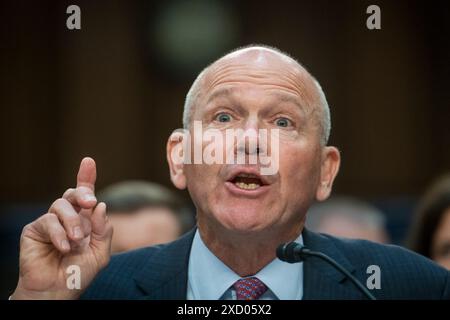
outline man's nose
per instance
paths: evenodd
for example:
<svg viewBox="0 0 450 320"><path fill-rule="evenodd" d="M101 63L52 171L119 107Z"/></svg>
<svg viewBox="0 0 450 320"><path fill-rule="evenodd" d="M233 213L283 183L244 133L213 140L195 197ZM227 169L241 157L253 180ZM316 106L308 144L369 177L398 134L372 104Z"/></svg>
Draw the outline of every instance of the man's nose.
<svg viewBox="0 0 450 320"><path fill-rule="evenodd" d="M238 152L245 152L246 155L261 154L263 146L262 147L259 135L260 124L257 118L249 118L246 122L244 128L243 127L244 133L244 141L238 144Z"/></svg>

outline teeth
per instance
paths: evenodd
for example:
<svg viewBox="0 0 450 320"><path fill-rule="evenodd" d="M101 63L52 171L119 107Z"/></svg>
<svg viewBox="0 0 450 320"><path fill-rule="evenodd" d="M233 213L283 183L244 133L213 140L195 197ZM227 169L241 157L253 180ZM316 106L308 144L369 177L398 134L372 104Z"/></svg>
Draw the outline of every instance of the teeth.
<svg viewBox="0 0 450 320"><path fill-rule="evenodd" d="M239 188L247 190L253 190L258 188L261 186L258 184L252 183L248 184L243 182L236 182L235 185Z"/></svg>

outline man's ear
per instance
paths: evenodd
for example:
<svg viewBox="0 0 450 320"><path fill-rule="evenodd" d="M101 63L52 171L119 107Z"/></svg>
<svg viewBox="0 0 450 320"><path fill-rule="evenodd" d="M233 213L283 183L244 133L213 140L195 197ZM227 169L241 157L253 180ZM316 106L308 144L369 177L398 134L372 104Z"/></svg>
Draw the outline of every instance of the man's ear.
<svg viewBox="0 0 450 320"><path fill-rule="evenodd" d="M185 131L179 130L175 130L170 136L167 143L166 151L167 155L167 159L169 167L171 180L175 187L182 190L186 188L187 184L185 173L184 171L185 167L184 162L185 154L186 150L184 150L186 143L186 136Z"/></svg>
<svg viewBox="0 0 450 320"><path fill-rule="evenodd" d="M339 170L340 164L340 154L338 149L330 146L325 146L322 151L322 163L321 168L320 179L318 187L316 193L316 200L321 201L326 200L329 196L331 192L333 183L336 176Z"/></svg>

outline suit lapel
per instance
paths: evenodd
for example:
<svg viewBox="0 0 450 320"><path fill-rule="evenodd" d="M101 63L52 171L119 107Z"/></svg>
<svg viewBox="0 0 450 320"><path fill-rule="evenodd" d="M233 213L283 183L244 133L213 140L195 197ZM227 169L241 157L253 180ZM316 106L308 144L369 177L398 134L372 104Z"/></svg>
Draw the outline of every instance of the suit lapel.
<svg viewBox="0 0 450 320"><path fill-rule="evenodd" d="M144 293L143 299L148 299L167 300L178 299L182 300L186 299L187 289L187 276L189 256L192 243L195 232L195 228L179 239L169 244L156 248L154 253L157 257L149 259L140 272L135 275L134 279L137 285Z"/></svg>
<svg viewBox="0 0 450 320"><path fill-rule="evenodd" d="M326 262L314 257L304 260L304 291L303 300L334 299L361 299L362 295L345 276ZM311 250L321 252L329 256L335 260L351 273L357 271L354 267L330 238L310 231L305 228L303 232L303 237L304 245Z"/></svg>

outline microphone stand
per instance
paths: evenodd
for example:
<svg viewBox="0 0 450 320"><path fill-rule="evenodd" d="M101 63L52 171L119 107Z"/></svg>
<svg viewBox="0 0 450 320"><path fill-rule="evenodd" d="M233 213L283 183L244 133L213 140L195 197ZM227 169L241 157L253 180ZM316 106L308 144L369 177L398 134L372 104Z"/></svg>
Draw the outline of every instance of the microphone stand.
<svg viewBox="0 0 450 320"><path fill-rule="evenodd" d="M355 277L336 261L322 252L313 251L295 242L280 245L277 250L277 257L281 260L290 263L297 263L302 261L310 257L315 257L321 259L326 262L332 266L337 270L346 276L356 287L360 291L370 300L376 300L376 298L363 286L359 280L355 278Z"/></svg>

